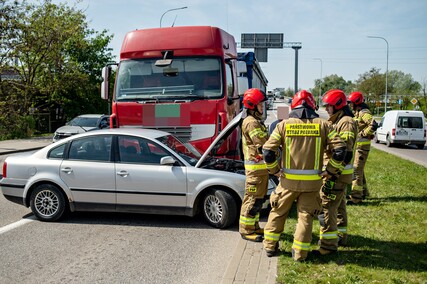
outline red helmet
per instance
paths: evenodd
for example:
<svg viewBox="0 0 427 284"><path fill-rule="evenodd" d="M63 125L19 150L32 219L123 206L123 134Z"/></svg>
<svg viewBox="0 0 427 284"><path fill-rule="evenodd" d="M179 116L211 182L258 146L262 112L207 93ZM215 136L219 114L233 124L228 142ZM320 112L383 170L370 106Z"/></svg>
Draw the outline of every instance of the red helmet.
<svg viewBox="0 0 427 284"><path fill-rule="evenodd" d="M346 96L344 92L338 89L334 89L326 92L322 99L322 100L325 105L329 105L334 106L335 109L338 110L342 108L347 105L347 100Z"/></svg>
<svg viewBox="0 0 427 284"><path fill-rule="evenodd" d="M259 104L259 103L267 100L265 93L260 90L256 88L253 88L249 89L244 93L243 102L245 108L250 109L255 109L256 105Z"/></svg>
<svg viewBox="0 0 427 284"><path fill-rule="evenodd" d="M305 90L301 90L295 94L292 100L291 109L293 109L301 105L305 102L307 106L315 110L317 109L315 100L312 94L309 92Z"/></svg>
<svg viewBox="0 0 427 284"><path fill-rule="evenodd" d="M358 105L364 102L364 97L362 93L360 92L353 92L349 95L348 100L356 105Z"/></svg>

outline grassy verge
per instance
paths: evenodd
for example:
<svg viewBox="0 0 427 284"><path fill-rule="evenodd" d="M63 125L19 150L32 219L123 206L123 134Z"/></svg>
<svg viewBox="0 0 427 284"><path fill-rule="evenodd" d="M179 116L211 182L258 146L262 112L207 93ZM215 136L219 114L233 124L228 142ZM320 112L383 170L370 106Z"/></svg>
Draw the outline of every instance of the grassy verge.
<svg viewBox="0 0 427 284"><path fill-rule="evenodd" d="M290 256L294 230L296 223L296 215L294 209L287 221L281 243L281 254L279 258L277 283L427 283L427 168L399 158L371 147L370 154L365 171L371 196L361 205L347 207L349 222L348 228L350 237L347 247L340 247L338 253L320 258L309 257L307 262L301 263L294 262ZM312 249L317 249L319 226L318 222L314 222Z"/></svg>

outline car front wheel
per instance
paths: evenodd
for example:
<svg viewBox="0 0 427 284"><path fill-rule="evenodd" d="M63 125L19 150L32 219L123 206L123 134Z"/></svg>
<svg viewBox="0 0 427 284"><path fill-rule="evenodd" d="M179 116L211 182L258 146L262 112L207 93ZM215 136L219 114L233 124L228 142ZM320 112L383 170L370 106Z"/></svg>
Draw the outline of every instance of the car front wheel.
<svg viewBox="0 0 427 284"><path fill-rule="evenodd" d="M237 216L237 207L236 202L232 196L232 195L223 190L215 189L207 193L204 197L202 202L203 210L203 215L207 222L212 226L218 228L225 228L231 225L236 220Z"/></svg>
<svg viewBox="0 0 427 284"><path fill-rule="evenodd" d="M66 202L63 194L56 186L49 184L43 184L36 187L32 193L30 199L30 206L32 211L39 220L44 221L55 221L61 218L64 214L66 207Z"/></svg>

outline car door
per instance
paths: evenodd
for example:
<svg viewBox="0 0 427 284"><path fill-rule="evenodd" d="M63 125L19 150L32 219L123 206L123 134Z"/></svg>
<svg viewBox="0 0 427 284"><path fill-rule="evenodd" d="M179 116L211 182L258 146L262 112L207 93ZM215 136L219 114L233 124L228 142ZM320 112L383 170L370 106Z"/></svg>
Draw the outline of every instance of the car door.
<svg viewBox="0 0 427 284"><path fill-rule="evenodd" d="M409 123L410 125L410 117L404 116L399 116L396 130L396 135L395 140L400 141L405 141L403 142L409 141L411 131Z"/></svg>
<svg viewBox="0 0 427 284"><path fill-rule="evenodd" d="M409 127L410 129L408 130L409 134L409 141L423 141L424 139L424 125L423 120L421 116L411 116L413 117L409 117Z"/></svg>
<svg viewBox="0 0 427 284"><path fill-rule="evenodd" d="M145 212L150 213L177 213L178 210L181 214L185 211L187 197L187 180L186 167L177 165L160 165L160 158L171 155L160 145L150 140L139 137L121 135L117 137L118 145L119 158L115 165L117 200L117 206L118 210Z"/></svg>
<svg viewBox="0 0 427 284"><path fill-rule="evenodd" d="M60 177L70 190L72 194L74 204L78 210L95 210L97 209L114 211L116 202L115 173L114 163L110 161L112 140L112 135L93 135L87 137L76 139L71 142L68 153L68 158L64 159L60 168Z"/></svg>

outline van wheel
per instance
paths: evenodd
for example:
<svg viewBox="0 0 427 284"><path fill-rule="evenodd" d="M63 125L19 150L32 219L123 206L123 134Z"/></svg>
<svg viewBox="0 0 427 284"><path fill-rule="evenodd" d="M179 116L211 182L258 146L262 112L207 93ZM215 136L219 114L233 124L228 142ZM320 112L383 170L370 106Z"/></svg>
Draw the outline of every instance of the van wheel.
<svg viewBox="0 0 427 284"><path fill-rule="evenodd" d="M418 144L416 145L418 149L424 149L424 144Z"/></svg>
<svg viewBox="0 0 427 284"><path fill-rule="evenodd" d="M386 140L386 146L388 147L392 147L394 145L391 141L389 135L387 135Z"/></svg>

